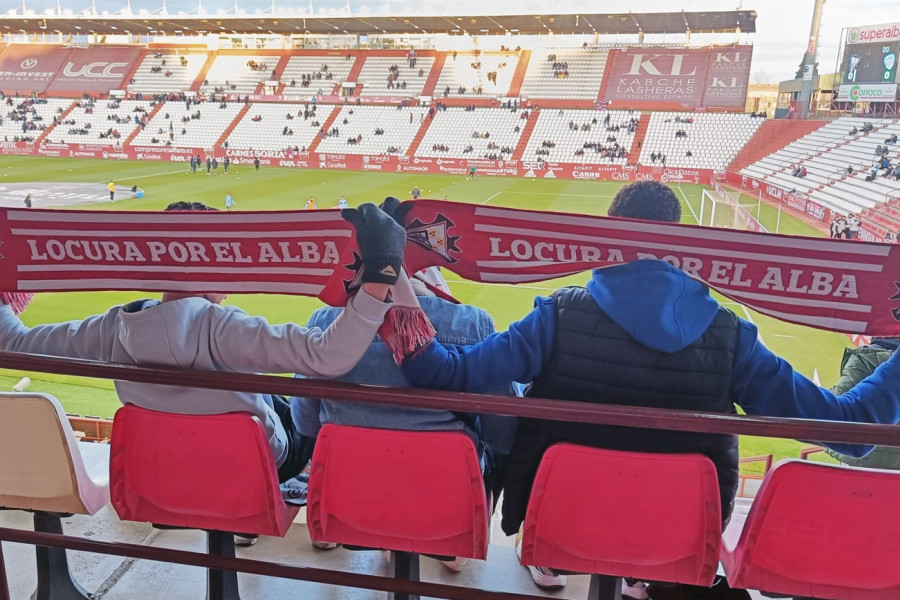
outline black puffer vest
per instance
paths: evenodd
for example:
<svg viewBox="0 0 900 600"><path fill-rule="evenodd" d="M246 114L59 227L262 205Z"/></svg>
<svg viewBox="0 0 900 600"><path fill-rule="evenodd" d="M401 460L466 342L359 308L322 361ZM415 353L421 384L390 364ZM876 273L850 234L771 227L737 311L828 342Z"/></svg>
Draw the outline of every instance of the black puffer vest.
<svg viewBox="0 0 900 600"><path fill-rule="evenodd" d="M651 349L638 342L607 316L583 287L560 289L555 295L557 321L554 346L541 374L533 383L529 396L597 403L735 413L730 394L734 358L738 340L739 320L732 312L721 307L712 323L699 339L682 350L671 354ZM534 477L544 451L554 443L563 442L620 450L675 453L699 453L708 456L716 466L721 496L723 523L730 517L738 482L738 437L733 435L697 433L522 419L507 469L504 488L503 529L509 534L516 532L524 516Z"/></svg>

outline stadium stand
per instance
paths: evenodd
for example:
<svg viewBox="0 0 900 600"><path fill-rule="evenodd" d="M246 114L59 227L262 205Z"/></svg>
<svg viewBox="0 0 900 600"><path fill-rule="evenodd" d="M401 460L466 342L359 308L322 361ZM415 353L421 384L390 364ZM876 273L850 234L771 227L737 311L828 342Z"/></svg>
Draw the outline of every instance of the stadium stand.
<svg viewBox="0 0 900 600"><path fill-rule="evenodd" d="M345 60L336 56L314 55L303 55L301 56L291 56L280 76L280 81L285 87L285 94L300 94L304 95L313 93L320 88L324 91L345 81L354 63L354 60ZM331 73L331 80L327 79ZM310 82L304 85L305 80Z"/></svg>
<svg viewBox="0 0 900 600"><path fill-rule="evenodd" d="M650 125L641 150L640 163L645 165L660 164L659 159L653 161L652 154L664 154L664 165L671 167L722 170L731 162L740 150L753 136L763 121L748 114L719 114L686 112L676 113L652 113L650 120Z"/></svg>
<svg viewBox="0 0 900 600"><path fill-rule="evenodd" d="M308 148L319 133L322 124L326 122L336 107L308 105L293 103L253 103L228 136L229 147L245 149L278 151L297 148L302 151ZM307 118L303 117L306 109ZM294 118L288 119L288 114ZM259 120L252 120L258 116Z"/></svg>
<svg viewBox="0 0 900 600"><path fill-rule="evenodd" d="M634 141L634 126L629 127L632 120L637 120L641 116L639 112L625 111L544 109L535 113L538 119L522 157L526 160L537 160L591 164L626 164L628 155ZM611 156L604 153L600 149L610 150L616 145L623 150ZM555 145L548 146L548 142Z"/></svg>
<svg viewBox="0 0 900 600"><path fill-rule="evenodd" d="M543 52L534 51L528 64L520 92L524 98L555 99L574 99L597 100L608 56L608 48L551 48ZM568 65L565 70L554 68L554 63Z"/></svg>
<svg viewBox="0 0 900 600"><path fill-rule="evenodd" d="M474 52L453 52L448 56L437 82L434 93L434 97L449 97L506 96L519 60L519 53L495 52L488 53L476 51Z"/></svg>
<svg viewBox="0 0 900 600"><path fill-rule="evenodd" d="M887 201L892 184L879 176L872 183L864 180L871 172L876 156L874 150L892 134L900 132L899 122L851 117L842 117L795 141L778 151L741 170L740 173L766 181L787 190L806 193L815 201L841 214L857 213L872 208ZM900 156L900 149L895 145L890 147L887 157L895 163ZM806 177L795 177L792 172L798 168L806 168ZM873 131L864 133L862 128L867 124L872 124ZM858 133L850 134L855 129Z"/></svg>
<svg viewBox="0 0 900 600"><path fill-rule="evenodd" d="M416 58L415 67L411 68L407 59L402 56L386 56L375 54L371 54L366 56L356 83L362 85L362 89L359 93L360 96L381 96L401 94L407 96L416 96L421 95L435 58L428 56L421 56ZM391 82L388 88L388 78L392 76L392 67L396 67L396 80ZM421 69L422 75L417 75Z"/></svg>
<svg viewBox="0 0 900 600"><path fill-rule="evenodd" d="M5 142L18 141L35 141L48 129L52 126L54 117L61 116L72 103L71 99L52 98L35 102L30 99L21 100L8 97L4 105L4 111L0 118L0 134Z"/></svg>
<svg viewBox="0 0 900 600"><path fill-rule="evenodd" d="M261 83L268 80L274 80L275 70L279 60L280 56L263 56L246 54L248 55L218 55L212 64L200 89L204 93L231 93L243 95L255 93Z"/></svg>
<svg viewBox="0 0 900 600"><path fill-rule="evenodd" d="M493 158L502 160L511 158L526 123L522 115L529 111L480 108L468 109L460 107L452 107L438 111L421 142L416 154L420 156L433 157L457 157L477 159ZM532 112L530 117L534 120L535 116Z"/></svg>
<svg viewBox="0 0 900 600"><path fill-rule="evenodd" d="M129 84L126 88L127 92L144 94L175 93L190 89L207 60L207 53L201 53L177 52L168 50L148 53L133 75Z"/></svg>
<svg viewBox="0 0 900 600"><path fill-rule="evenodd" d="M321 152L360 154L404 154L412 141L427 113L427 109L423 107L369 106L343 106L333 123L332 127L337 129L337 133L321 139L315 150ZM375 134L377 128L384 133Z"/></svg>
<svg viewBox="0 0 900 600"><path fill-rule="evenodd" d="M212 148L244 105L236 102L222 104L211 102L167 102L153 117L143 131L136 136L132 143L139 145L170 145L180 147Z"/></svg>
<svg viewBox="0 0 900 600"><path fill-rule="evenodd" d="M135 130L139 128L142 119L147 118L151 107L149 101L120 100L99 100L94 102L81 102L66 115L63 122L50 129L45 139L49 142L87 143L114 146L123 144Z"/></svg>

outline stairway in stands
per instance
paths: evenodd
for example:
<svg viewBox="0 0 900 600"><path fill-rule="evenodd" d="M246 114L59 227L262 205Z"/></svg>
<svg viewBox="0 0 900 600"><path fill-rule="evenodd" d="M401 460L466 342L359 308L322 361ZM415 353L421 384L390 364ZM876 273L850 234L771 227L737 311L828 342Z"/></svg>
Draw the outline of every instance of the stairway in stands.
<svg viewBox="0 0 900 600"><path fill-rule="evenodd" d="M640 118L637 129L636 129L630 152L627 160L627 164L635 165L639 163L642 146L648 130L650 121L650 113L643 113Z"/></svg>
<svg viewBox="0 0 900 600"><path fill-rule="evenodd" d="M209 71L218 56L218 52L211 52L207 55L207 59L202 67L190 88L191 91L198 92L203 83L206 79Z"/></svg>
<svg viewBox="0 0 900 600"><path fill-rule="evenodd" d="M410 157L414 156L419 146L434 118L437 112L427 115L408 148L405 154Z"/></svg>
<svg viewBox="0 0 900 600"><path fill-rule="evenodd" d="M159 102L150 110L147 116L147 122L148 124L163 107L165 103ZM143 127L138 127L123 141L123 145L128 145L132 144L134 139L143 131Z"/></svg>
<svg viewBox="0 0 900 600"><path fill-rule="evenodd" d="M216 142L214 147L221 148L228 139L228 138L237 125L250 110L250 104L245 103L236 116L223 132Z"/></svg>
<svg viewBox="0 0 900 600"><path fill-rule="evenodd" d="M535 126L540 115L538 111L532 110L522 132L511 159L515 161L521 160Z"/></svg>
<svg viewBox="0 0 900 600"><path fill-rule="evenodd" d="M725 169L730 172L736 172L781 149L800 138L813 132L829 122L825 121L803 120L769 119L758 129L756 133Z"/></svg>
<svg viewBox="0 0 900 600"><path fill-rule="evenodd" d="M341 107L334 107L331 113L325 120L320 131L309 145L308 150L310 154L316 151L317 146L322 139L321 134L321 130L328 131L331 129L333 124L341 112Z"/></svg>
<svg viewBox="0 0 900 600"><path fill-rule="evenodd" d="M520 50L519 60L516 66L516 69L511 80L508 96L515 98L519 97L521 90L522 84L524 80L528 65L532 56L532 50Z"/></svg>
<svg viewBox="0 0 900 600"><path fill-rule="evenodd" d="M431 68L422 91L422 96L434 96L434 90L446 60L447 54L446 52L437 52Z"/></svg>

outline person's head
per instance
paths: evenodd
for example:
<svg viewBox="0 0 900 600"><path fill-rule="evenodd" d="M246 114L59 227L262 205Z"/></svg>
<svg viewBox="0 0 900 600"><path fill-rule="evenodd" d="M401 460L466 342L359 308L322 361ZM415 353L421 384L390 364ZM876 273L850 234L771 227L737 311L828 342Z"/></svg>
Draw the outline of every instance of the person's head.
<svg viewBox="0 0 900 600"><path fill-rule="evenodd" d="M650 181L632 183L624 187L616 194L608 211L609 216L676 223L680 221L682 212L680 202L672 189L662 183Z"/></svg>
<svg viewBox="0 0 900 600"><path fill-rule="evenodd" d="M196 293L182 292L164 292L162 296L162 302L172 301L187 297L202 297L215 304L219 304L227 298L227 294L215 292ZM164 210L168 212L185 212L208 211L218 211L218 209L199 202L178 201L169 204Z"/></svg>

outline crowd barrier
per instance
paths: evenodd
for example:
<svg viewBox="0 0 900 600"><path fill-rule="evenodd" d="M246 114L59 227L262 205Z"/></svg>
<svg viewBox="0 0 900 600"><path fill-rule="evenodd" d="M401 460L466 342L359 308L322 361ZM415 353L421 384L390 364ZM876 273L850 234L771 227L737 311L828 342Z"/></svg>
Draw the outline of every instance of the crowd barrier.
<svg viewBox="0 0 900 600"><path fill-rule="evenodd" d="M381 172L462 175L467 175L474 166L478 175L552 179L606 180L627 182L638 181L659 181L669 183L708 184L714 172L710 169L691 169L661 166L585 164L518 160L494 160L452 157L432 157L277 151L228 148L206 149L202 148L128 145L116 148L89 143L64 143L0 142L0 154L11 155L173 162L187 163L192 155L216 157L220 162L228 156L232 165L253 164L256 159L264 166Z"/></svg>
<svg viewBox="0 0 900 600"><path fill-rule="evenodd" d="M165 382L172 385L314 397L388 405L498 414L576 422L675 430L714 433L733 433L772 437L900 446L900 430L897 426L831 422L609 405L531 398L526 402L514 397L481 395L417 389L371 387L335 382L172 368L144 367L14 353L0 352L0 367L149 383ZM0 540L226 570L439 598L509 600L536 597L472 588L334 571L309 567L296 567L256 560L234 558L114 542L99 542L61 534L0 528ZM9 599L7 578L0 550L0 600Z"/></svg>

